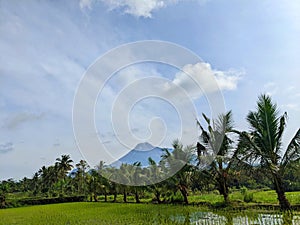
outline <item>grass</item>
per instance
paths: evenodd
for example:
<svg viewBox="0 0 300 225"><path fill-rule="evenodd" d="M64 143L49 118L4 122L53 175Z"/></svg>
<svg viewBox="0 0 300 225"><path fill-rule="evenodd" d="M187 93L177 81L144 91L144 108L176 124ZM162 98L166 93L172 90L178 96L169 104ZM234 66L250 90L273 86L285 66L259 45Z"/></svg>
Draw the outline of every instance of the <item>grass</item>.
<svg viewBox="0 0 300 225"><path fill-rule="evenodd" d="M47 205L34 206L1 210L0 211L0 225L15 224L34 225L43 224L56 225L65 224L63 225L72 224L117 224L169 224L173 222L170 219L170 215L175 215L179 213L183 215L193 210L192 207L188 207L164 205L140 204L107 203L97 203L84 202L80 203L70 203Z"/></svg>
<svg viewBox="0 0 300 225"><path fill-rule="evenodd" d="M277 199L277 195L275 191L274 190L262 191L253 190L249 190L249 192L252 192L254 197L252 205L254 203L275 204L279 204ZM214 204L219 203L223 201L223 197L221 195L214 193L207 193L209 194L204 194L190 195L188 200L192 203L203 202L208 202L212 204ZM286 192L286 196L292 205L300 204L300 191L296 192ZM229 195L230 200L233 201L243 202L244 197L243 196L240 191L236 190Z"/></svg>
<svg viewBox="0 0 300 225"><path fill-rule="evenodd" d="M83 202L79 203L69 203L46 205L33 206L0 210L0 225L16 225L20 224L25 225L62 225L91 224L91 225L122 224L187 224L194 218L195 221L203 220L199 224L228 224L229 221L233 221L233 218L247 220L250 218L254 221L258 218L262 218L262 215L254 211L250 211L241 213L221 211L210 212L202 208L190 206L174 205L135 204L92 202ZM293 224L300 224L300 220L299 216L294 217L296 223Z"/></svg>
<svg viewBox="0 0 300 225"><path fill-rule="evenodd" d="M34 206L6 209L0 210L0 225L10 225L17 224L32 225L47 224L51 225L70 224L117 224L177 224L182 224L191 218L194 213L210 212L208 208L165 204L160 205L150 204L115 203L91 202L82 202L80 203L70 203ZM256 191L248 190L255 196L252 203L243 203L243 196L240 191L236 190L230 194L231 201L238 202L242 205L255 205L256 203L271 204L278 204L277 196L274 191ZM190 195L189 198L190 203L207 202L214 204L223 203L223 197L216 193ZM215 211L219 218L227 219L235 216L242 217L234 211L228 209L221 211ZM300 204L300 192L287 192L286 195L292 205ZM248 209L242 212L242 214L255 219L260 211ZM147 203L152 198L142 198L142 202ZM133 196L128 196L129 201L134 202ZM299 212L295 212L299 215L296 224L300 224ZM122 202L122 197L120 194L118 201ZM275 213L270 211L264 211L264 213ZM108 201L112 201L112 196L110 196Z"/></svg>

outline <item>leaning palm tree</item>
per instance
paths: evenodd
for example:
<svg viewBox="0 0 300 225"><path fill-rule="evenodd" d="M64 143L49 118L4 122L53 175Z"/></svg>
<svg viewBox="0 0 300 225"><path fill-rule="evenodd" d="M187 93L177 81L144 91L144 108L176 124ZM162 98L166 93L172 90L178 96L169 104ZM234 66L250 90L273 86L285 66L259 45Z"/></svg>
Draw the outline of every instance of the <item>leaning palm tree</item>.
<svg viewBox="0 0 300 225"><path fill-rule="evenodd" d="M204 119L207 124L207 131L203 128L199 121L197 123L201 130L200 140L197 144L198 166L206 169L202 171L202 177L210 180L216 185L219 192L224 198L225 203L229 203L229 189L228 185L229 173L231 166L236 158L236 152L233 146L233 140L231 140L230 136L233 132L233 125L232 112L231 111L220 115L217 119L211 120L204 114L203 115Z"/></svg>
<svg viewBox="0 0 300 225"><path fill-rule="evenodd" d="M281 210L290 210L291 208L290 204L286 197L283 182L283 177L285 170L290 162L300 160L300 130L299 128L284 152L282 148L282 137L286 124L287 113L280 115L276 104L274 104L269 96L263 94L258 98L256 111L250 111L246 118L250 126L250 130L247 132L238 132L240 135L240 141L238 147L241 158L244 162L248 162L250 164L257 164L267 171L273 183L279 202Z"/></svg>

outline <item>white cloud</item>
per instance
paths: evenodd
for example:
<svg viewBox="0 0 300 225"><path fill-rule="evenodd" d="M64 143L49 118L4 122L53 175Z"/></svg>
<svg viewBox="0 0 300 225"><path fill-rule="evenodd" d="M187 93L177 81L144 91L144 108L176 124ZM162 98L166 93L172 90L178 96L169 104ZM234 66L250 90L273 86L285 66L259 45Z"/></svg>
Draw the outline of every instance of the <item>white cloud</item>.
<svg viewBox="0 0 300 225"><path fill-rule="evenodd" d="M168 5L177 3L180 0L97 0L101 2L102 2L109 7L110 10L119 9L120 9L126 13L134 16L139 17L151 18L152 16L153 11L160 9L167 6ZM90 9L92 8L93 0L80 0L80 5L81 9L87 8Z"/></svg>
<svg viewBox="0 0 300 225"><path fill-rule="evenodd" d="M121 9L124 13L132 15L138 17L151 18L153 12L160 9L179 2L183 2L185 0L80 0L79 4L81 9L83 10L86 8L90 10L92 9L92 5L97 1L101 2L108 6L109 10ZM194 1L200 4L205 4L205 3L210 0L188 0L190 1Z"/></svg>
<svg viewBox="0 0 300 225"><path fill-rule="evenodd" d="M220 91L227 90L234 90L237 88L237 84L244 72L240 71L232 70L227 71L213 70L209 63L198 63L193 65L189 64L183 67L183 72L178 73L173 81L173 83L180 86L185 89L190 96L194 98L198 98L206 93L211 93L220 90Z"/></svg>

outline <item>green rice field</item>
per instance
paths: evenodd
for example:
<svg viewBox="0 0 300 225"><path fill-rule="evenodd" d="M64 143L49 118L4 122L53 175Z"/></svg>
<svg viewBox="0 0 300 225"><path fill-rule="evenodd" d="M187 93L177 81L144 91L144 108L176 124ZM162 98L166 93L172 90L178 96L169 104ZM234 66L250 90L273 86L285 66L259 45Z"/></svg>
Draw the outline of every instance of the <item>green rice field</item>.
<svg viewBox="0 0 300 225"><path fill-rule="evenodd" d="M286 216L279 213L254 212L243 212L209 211L198 207L177 205L163 205L123 203L82 202L80 203L69 203L46 205L32 206L0 210L0 225L7 225L20 224L25 225L42 225L47 224L51 225L84 224L98 225L115 224L209 224L217 225L257 224L266 224L271 225L275 224L290 225L300 225L300 220L299 213L295 212L293 216Z"/></svg>

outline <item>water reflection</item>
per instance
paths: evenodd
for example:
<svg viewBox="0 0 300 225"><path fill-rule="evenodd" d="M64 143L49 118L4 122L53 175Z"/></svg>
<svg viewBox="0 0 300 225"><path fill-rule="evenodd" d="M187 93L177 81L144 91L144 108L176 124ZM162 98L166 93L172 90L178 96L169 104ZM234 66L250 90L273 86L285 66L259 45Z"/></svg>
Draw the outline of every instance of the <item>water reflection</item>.
<svg viewBox="0 0 300 225"><path fill-rule="evenodd" d="M181 224L204 225L300 225L300 216L297 216L290 213L276 214L253 213L248 215L247 214L243 214L221 213L206 212L198 211L199 212L187 213L170 217L171 223Z"/></svg>

